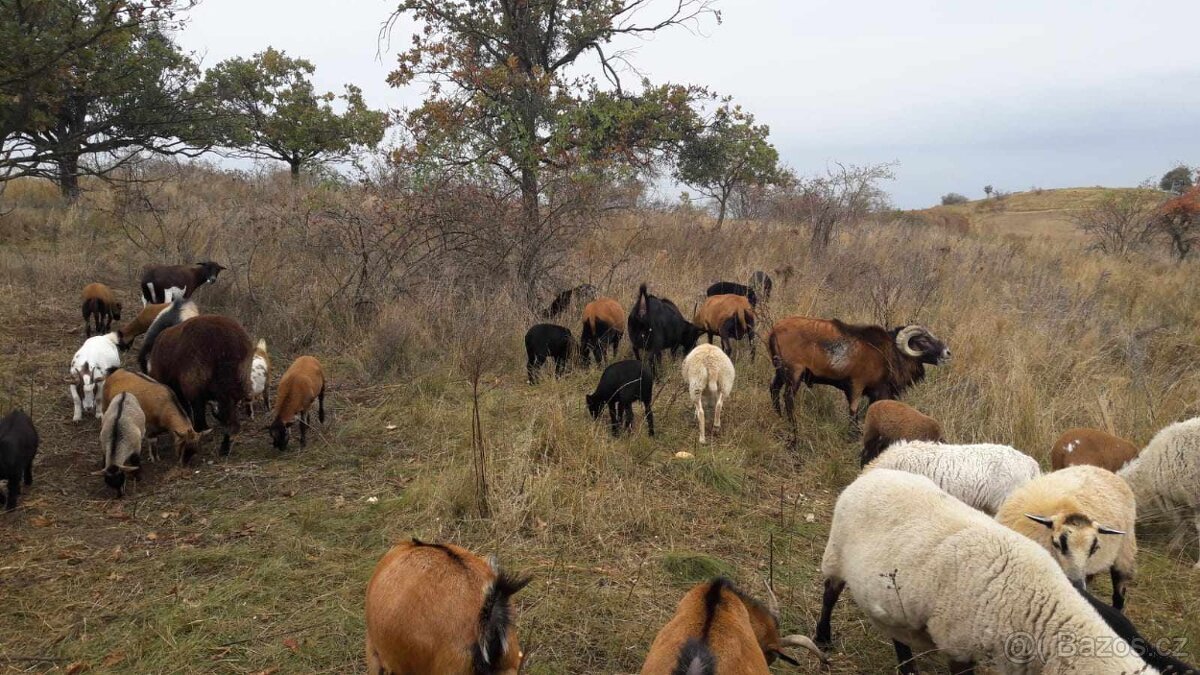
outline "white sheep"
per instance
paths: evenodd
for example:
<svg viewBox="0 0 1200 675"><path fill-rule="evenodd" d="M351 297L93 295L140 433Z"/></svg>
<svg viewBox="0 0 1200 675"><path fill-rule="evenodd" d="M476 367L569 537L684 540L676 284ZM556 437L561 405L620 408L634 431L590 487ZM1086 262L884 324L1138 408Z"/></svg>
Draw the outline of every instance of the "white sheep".
<svg viewBox="0 0 1200 675"><path fill-rule="evenodd" d="M1124 609L1126 585L1134 574L1137 550L1135 526L1137 508L1134 494L1125 481L1109 470L1090 465L1076 465L1038 477L1013 491L996 514L996 521L1038 543L1054 557L1072 583L1082 588L1091 576L1104 571L1110 572L1113 588L1113 606L1119 610Z"/></svg>
<svg viewBox="0 0 1200 675"><path fill-rule="evenodd" d="M142 442L146 435L146 416L135 395L130 392L122 392L112 399L104 413L100 435L101 445L104 454L103 468L93 474L103 476L107 484L118 492L119 496L124 495L127 474L137 475L140 470ZM154 457L152 452L148 458Z"/></svg>
<svg viewBox="0 0 1200 675"><path fill-rule="evenodd" d="M69 369L71 381L69 392L72 398L74 407L73 422L81 421L83 412L94 412L96 418L101 418L102 410L98 402L102 399L104 380L109 370L120 366L119 337L117 331L106 334L94 336L86 340L73 357Z"/></svg>
<svg viewBox="0 0 1200 675"><path fill-rule="evenodd" d="M722 349L711 344L700 344L687 355L682 364L683 379L687 384L689 394L695 406L700 430L699 440L701 444L706 443L705 428L704 399L713 400L713 436L718 435L721 424L721 413L725 399L729 396L733 388L735 377L735 368L729 357Z"/></svg>
<svg viewBox="0 0 1200 675"><path fill-rule="evenodd" d="M1173 546L1182 545L1187 532L1187 518L1193 521L1197 535L1200 536L1200 417L1171 425L1159 431L1139 455L1117 473L1129 483L1137 499L1138 516L1143 520L1165 516L1173 523L1175 532ZM1194 567L1200 569L1200 560Z"/></svg>
<svg viewBox="0 0 1200 675"><path fill-rule="evenodd" d="M1011 492L1021 485L1040 475L1040 468L1035 460L1012 447L992 444L955 445L926 441L909 441L891 445L864 469L880 468L901 470L925 476L968 505L993 515Z"/></svg>
<svg viewBox="0 0 1200 675"><path fill-rule="evenodd" d="M927 478L905 472L878 469L866 472L842 492L836 503L831 530L822 561L825 589L816 642L831 643L830 613L845 586L869 621L893 640L899 662L910 661L914 649L944 653L951 661L951 672L967 672L976 662L1002 674L1055 674L1124 675L1158 673L1135 655L1069 582L1049 554L1041 547L952 497Z"/></svg>

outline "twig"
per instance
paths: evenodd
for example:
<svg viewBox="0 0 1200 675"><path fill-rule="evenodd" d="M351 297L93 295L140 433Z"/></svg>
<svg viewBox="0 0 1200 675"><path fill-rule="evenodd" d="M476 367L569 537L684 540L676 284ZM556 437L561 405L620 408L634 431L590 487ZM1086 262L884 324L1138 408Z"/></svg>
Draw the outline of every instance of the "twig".
<svg viewBox="0 0 1200 675"><path fill-rule="evenodd" d="M329 625L327 621L305 625L294 629L286 629L258 636L224 643L211 649L220 649L255 641L266 640L283 635L292 634L296 634L321 626Z"/></svg>

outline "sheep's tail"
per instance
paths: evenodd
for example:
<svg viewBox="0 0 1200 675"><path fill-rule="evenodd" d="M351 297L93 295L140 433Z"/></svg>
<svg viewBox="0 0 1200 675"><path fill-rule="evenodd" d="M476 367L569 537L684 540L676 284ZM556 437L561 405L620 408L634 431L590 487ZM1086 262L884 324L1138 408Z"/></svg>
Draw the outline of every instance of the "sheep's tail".
<svg viewBox="0 0 1200 675"><path fill-rule="evenodd" d="M267 352L267 347L266 341L264 338L260 338L257 342L256 346L256 350L258 351Z"/></svg>
<svg viewBox="0 0 1200 675"><path fill-rule="evenodd" d="M640 318L645 318L648 313L648 288L646 283L644 281L640 284L637 304L637 313Z"/></svg>
<svg viewBox="0 0 1200 675"><path fill-rule="evenodd" d="M784 364L779 354L777 338L777 334L773 331L768 334L768 349L771 356L772 366L778 370L782 368Z"/></svg>
<svg viewBox="0 0 1200 675"><path fill-rule="evenodd" d="M710 393L714 395L718 393L718 384L720 377L720 371L719 366L715 363L706 363L707 381L707 388Z"/></svg>

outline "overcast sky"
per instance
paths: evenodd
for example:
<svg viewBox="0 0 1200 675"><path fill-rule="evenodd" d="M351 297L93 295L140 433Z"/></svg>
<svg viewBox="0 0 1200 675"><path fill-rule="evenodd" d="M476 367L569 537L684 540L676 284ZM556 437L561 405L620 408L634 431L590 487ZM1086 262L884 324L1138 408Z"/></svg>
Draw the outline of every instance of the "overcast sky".
<svg viewBox="0 0 1200 675"><path fill-rule="evenodd" d="M1005 190L1095 185L1126 186L1160 175L1178 161L1200 165L1200 59L1196 59L1196 26L1200 24L1200 1L1160 0L1152 3L1087 0L1011 0L1005 3L937 1L722 0L723 23L705 22L700 35L677 29L640 43L633 61L654 82L699 83L733 97L771 127L771 138L786 163L802 173L818 172L833 161L868 163L898 161L897 179L887 187L898 207L928 206L949 190L979 198L986 183ZM395 108L416 105L421 89L391 90L383 80L395 61L396 48L379 50L378 29L396 3L378 0L203 0L180 39L186 47L203 55L206 67L234 55L247 56L270 45L315 62L318 87L339 90L346 81L360 85L372 106ZM401 23L391 37L395 47L407 46L411 24Z"/></svg>

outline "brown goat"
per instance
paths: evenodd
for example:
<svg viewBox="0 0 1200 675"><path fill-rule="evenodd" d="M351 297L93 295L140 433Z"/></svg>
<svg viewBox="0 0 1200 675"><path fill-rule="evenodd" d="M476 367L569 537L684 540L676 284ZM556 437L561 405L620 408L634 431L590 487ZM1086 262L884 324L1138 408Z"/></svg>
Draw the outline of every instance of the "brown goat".
<svg viewBox="0 0 1200 675"><path fill-rule="evenodd" d="M493 558L486 560L457 545L425 544L416 539L393 547L378 563L368 585L365 605L366 623L366 659L369 675L465 675L490 674L517 675L523 659L509 604L511 597L528 583L528 578L514 578L501 571Z"/></svg>
<svg viewBox="0 0 1200 675"><path fill-rule="evenodd" d="M226 268L215 262L207 261L186 265L148 265L143 270L140 282L140 286L144 304L157 303L168 303L179 297L187 299L202 285L215 283L220 272Z"/></svg>
<svg viewBox="0 0 1200 675"><path fill-rule="evenodd" d="M598 364L603 362L607 347L611 345L613 357L617 355L619 344L626 327L625 311L615 299L602 297L588 303L584 308L580 341L581 360L586 365L590 356L594 356Z"/></svg>
<svg viewBox="0 0 1200 675"><path fill-rule="evenodd" d="M780 320L772 328L767 339L776 373L770 388L774 410L780 415L779 392L783 390L788 416L794 428L794 396L800 385L826 384L836 387L844 393L852 420L858 417L860 399L865 395L871 401L897 398L909 386L923 379L926 364L939 365L950 359L950 352L938 338L922 326L910 325L888 330L878 326L849 325L840 321L794 316Z"/></svg>
<svg viewBox="0 0 1200 675"><path fill-rule="evenodd" d="M749 341L752 361L754 359L756 342L754 330L756 317L752 304L746 296L730 294L708 296L696 314L693 323L708 336L708 343L712 344L714 334L720 337L722 350L731 355L732 349L732 340L745 338Z"/></svg>
<svg viewBox="0 0 1200 675"><path fill-rule="evenodd" d="M321 423L325 422L324 398L326 382L320 362L314 357L305 355L297 358L284 373L280 381L270 424L267 428L271 433L274 447L281 451L286 450L288 445L288 428L299 419L301 448L306 445L306 431L309 426L309 410L314 400L318 401L318 418Z"/></svg>
<svg viewBox="0 0 1200 675"><path fill-rule="evenodd" d="M943 440L941 425L937 420L921 413L914 408L901 402L892 400L882 400L870 404L866 413L863 431L863 448L859 465L865 466L891 445L901 441L921 440L939 442Z"/></svg>
<svg viewBox="0 0 1200 675"><path fill-rule="evenodd" d="M1080 465L1090 465L1100 467L1115 473L1139 454L1139 449L1127 440L1098 430L1086 428L1073 428L1063 433L1053 445L1050 455L1052 469L1056 471L1069 466Z"/></svg>
<svg viewBox="0 0 1200 675"><path fill-rule="evenodd" d="M681 600L673 617L657 634L641 671L641 675L672 675L678 673L702 675L769 675L768 666L779 658L799 666L795 659L783 650L788 646L798 646L811 650L823 660L825 656L807 637L796 635L781 638L779 634L777 601L770 592L771 606L765 607L738 589L727 579L717 578L693 587Z"/></svg>
<svg viewBox="0 0 1200 675"><path fill-rule="evenodd" d="M137 315L124 326L118 329L119 345L122 349L128 349L136 338L146 332L158 315L169 307L171 303L146 304Z"/></svg>
<svg viewBox="0 0 1200 675"><path fill-rule="evenodd" d="M184 464L197 450L202 437L208 434L208 430L201 433L196 432L187 414L174 392L166 386L143 374L117 368L108 375L103 394L103 404L105 409L119 394L128 392L135 396L145 416L147 437L151 438L167 433L171 435L177 455ZM150 457L157 460L157 455L150 445Z"/></svg>
<svg viewBox="0 0 1200 675"><path fill-rule="evenodd" d="M97 335L110 332L113 320L121 320L122 304L117 300L111 288L101 283L92 283L85 286L82 291L82 305L81 309L85 327L86 336L90 337L93 333L93 324Z"/></svg>
<svg viewBox="0 0 1200 675"><path fill-rule="evenodd" d="M208 430L206 412L209 401L217 404L217 418L224 430L220 454L227 457L231 447L231 436L240 432L238 406L251 392L250 371L254 348L249 336L239 323L227 317L216 315L201 315L164 330L159 334L150 357L150 369L156 379L171 389L191 414L194 428L198 431Z"/></svg>

